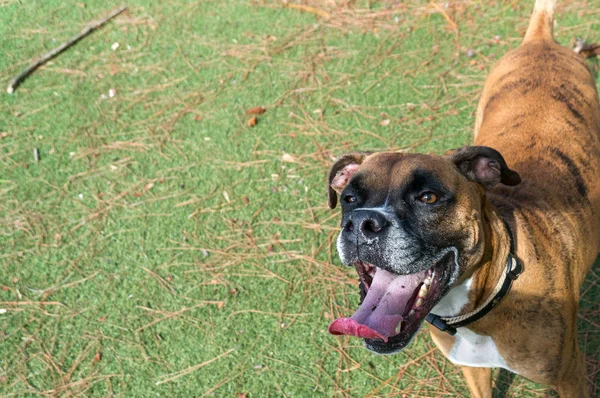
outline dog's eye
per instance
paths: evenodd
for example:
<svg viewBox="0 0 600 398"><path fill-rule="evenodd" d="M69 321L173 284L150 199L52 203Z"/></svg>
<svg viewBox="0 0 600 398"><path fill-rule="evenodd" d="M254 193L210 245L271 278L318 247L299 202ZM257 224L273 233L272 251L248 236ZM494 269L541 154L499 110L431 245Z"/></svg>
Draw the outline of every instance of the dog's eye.
<svg viewBox="0 0 600 398"><path fill-rule="evenodd" d="M418 200L424 203L428 204L432 204L436 202L438 198L437 197L433 192L423 192L418 198Z"/></svg>
<svg viewBox="0 0 600 398"><path fill-rule="evenodd" d="M347 203L354 203L358 200L357 199L355 196L351 195L347 195L345 196L344 197L344 201Z"/></svg>

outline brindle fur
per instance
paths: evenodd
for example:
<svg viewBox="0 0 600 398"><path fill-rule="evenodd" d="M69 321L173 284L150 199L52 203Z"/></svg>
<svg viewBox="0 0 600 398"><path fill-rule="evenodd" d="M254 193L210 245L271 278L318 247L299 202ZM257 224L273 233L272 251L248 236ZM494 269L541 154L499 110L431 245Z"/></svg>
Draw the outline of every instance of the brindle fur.
<svg viewBox="0 0 600 398"><path fill-rule="evenodd" d="M524 263L525 271L515 283L511 292L496 309L469 328L479 334L491 336L508 365L521 375L536 382L553 385L562 397L586 397L587 393L585 365L578 345L576 323L580 290L584 278L600 249L600 113L596 84L583 58L571 51L556 44L552 38L553 4L542 1L542 10L536 7L524 43L501 59L487 78L478 108L475 135L475 144L493 147L502 153L507 163L521 175L522 183L513 189L499 186L486 192L488 201L510 224L514 231L518 258ZM464 372L473 396L491 397L491 374L488 369L463 367ZM484 264L475 274L472 292L489 292L495 282L481 272L486 269L502 269L502 259ZM432 329L431 334L442 351L447 355L455 339ZM486 295L471 298L471 307L475 307Z"/></svg>
<svg viewBox="0 0 600 398"><path fill-rule="evenodd" d="M578 344L576 323L580 290L584 278L600 249L600 110L595 82L582 57L556 44L551 36L555 0L538 0L523 44L501 59L487 78L478 108L475 130L475 145L492 147L502 153L507 164L521 175L522 183L514 187L499 184L490 188L470 181L451 163L452 157L382 153L353 155L334 167L330 175L330 184L337 171L352 159L360 164L360 184L367 188L373 205L381 203L386 194L404 186L417 169L431 170L452 192L460 192L450 218L438 217L431 223L421 220L419 226L426 233L435 230L431 237L459 240L466 249L461 258L461 275L456 285L473 276L469 302L460 313L472 311L490 295L505 268L509 239L502 220L506 220L513 231L517 256L524 266L524 272L514 283L510 292L492 312L468 327L475 333L492 337L500 353L510 368L528 379L555 387L562 397L588 397L585 366ZM473 397L492 397L491 370L486 368L462 367ZM453 346L455 338L430 326L431 337L447 357ZM335 191L330 189L330 205L336 205Z"/></svg>

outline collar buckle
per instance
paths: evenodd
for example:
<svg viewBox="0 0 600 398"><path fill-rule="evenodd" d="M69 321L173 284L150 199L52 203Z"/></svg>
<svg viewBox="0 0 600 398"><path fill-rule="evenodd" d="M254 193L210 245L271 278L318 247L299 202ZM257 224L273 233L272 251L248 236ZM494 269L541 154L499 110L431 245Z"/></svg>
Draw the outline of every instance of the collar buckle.
<svg viewBox="0 0 600 398"><path fill-rule="evenodd" d="M437 328L442 332L446 332L452 336L456 335L457 329L449 325L439 316L432 313L431 313L427 315L426 319L429 323Z"/></svg>
<svg viewBox="0 0 600 398"><path fill-rule="evenodd" d="M508 257L508 261L512 266L507 267L507 277L511 279L513 281L517 279L520 274L521 274L523 269L522 265L519 260L515 258L511 253Z"/></svg>

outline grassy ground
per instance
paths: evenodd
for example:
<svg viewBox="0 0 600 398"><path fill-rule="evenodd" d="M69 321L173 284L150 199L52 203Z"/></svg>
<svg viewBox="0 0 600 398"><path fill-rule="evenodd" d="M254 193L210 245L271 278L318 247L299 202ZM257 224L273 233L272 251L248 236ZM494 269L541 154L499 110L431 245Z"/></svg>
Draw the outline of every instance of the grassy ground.
<svg viewBox="0 0 600 398"><path fill-rule="evenodd" d="M327 210L324 177L333 157L357 148L439 152L470 143L476 101L486 74L496 59L520 42L533 1L458 1L445 8L444 3L379 1L295 1L255 0L149 2L130 0L129 11L37 71L12 95L0 94L0 310L0 367L0 396L258 396L418 396L422 397L461 396L468 391L458 371L437 352L423 329L409 349L395 356L372 356L354 339L329 336L325 331L332 317L350 313L358 302L355 271L341 268L333 245L338 213ZM120 4L115 1L0 1L0 81L3 86L31 60L79 31L85 24ZM600 393L600 283L600 267L596 265L584 288L580 340L585 351L594 395ZM579 35L599 42L600 5L595 1L560 1L557 39L566 45ZM514 397L544 397L551 390L516 377L510 385L504 377L496 381L499 389ZM266 106L255 127L248 127L247 109ZM33 161L33 148L39 148L40 161Z"/></svg>

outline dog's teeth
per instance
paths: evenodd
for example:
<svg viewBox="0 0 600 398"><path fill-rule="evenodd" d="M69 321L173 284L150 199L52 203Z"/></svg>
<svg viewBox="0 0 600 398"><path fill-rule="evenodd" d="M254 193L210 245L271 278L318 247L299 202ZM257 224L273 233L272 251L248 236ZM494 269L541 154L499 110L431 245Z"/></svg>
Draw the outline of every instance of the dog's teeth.
<svg viewBox="0 0 600 398"><path fill-rule="evenodd" d="M427 284L423 284L419 291L418 296L418 297L423 298L424 298L427 296L428 292L428 286Z"/></svg>
<svg viewBox="0 0 600 398"><path fill-rule="evenodd" d="M409 316L411 316L415 314L415 311L411 309L410 313L409 311Z"/></svg>
<svg viewBox="0 0 600 398"><path fill-rule="evenodd" d="M402 326L402 322L404 321L400 320L402 321L399 321L395 329L395 331L397 334L401 332Z"/></svg>
<svg viewBox="0 0 600 398"><path fill-rule="evenodd" d="M420 297L419 297L416 302L415 305L416 308L421 307L423 303L423 299Z"/></svg>

